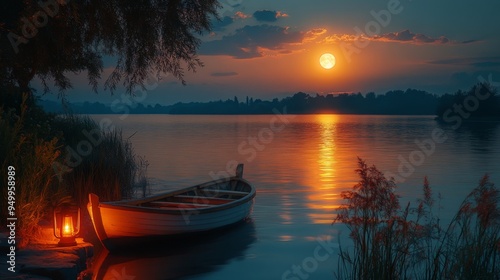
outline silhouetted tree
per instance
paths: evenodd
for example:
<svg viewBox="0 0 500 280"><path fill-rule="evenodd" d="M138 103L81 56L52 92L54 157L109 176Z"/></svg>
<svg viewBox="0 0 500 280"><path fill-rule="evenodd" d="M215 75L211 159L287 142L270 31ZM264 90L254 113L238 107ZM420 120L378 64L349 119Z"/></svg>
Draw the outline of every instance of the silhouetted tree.
<svg viewBox="0 0 500 280"><path fill-rule="evenodd" d="M497 93L495 88L486 83L479 83L466 92L459 90L454 95L448 94L442 95L439 99L437 106L436 113L440 119L446 118L446 115L456 114L460 107L466 113L462 113L469 118L481 118L500 117L500 98Z"/></svg>
<svg viewBox="0 0 500 280"><path fill-rule="evenodd" d="M199 102L179 103L169 106L162 106L158 104L153 107L144 108L144 113L198 114L273 114L273 109L286 107L287 113L294 114L326 113L353 114L418 115L432 115L436 113L442 120L444 112L448 110L452 113L457 114L455 107L461 105L464 111L476 106L475 101L479 102L474 112L468 112L473 117L500 117L500 99L493 88L487 85L477 85L467 92L459 91L453 95L447 94L440 96L423 91L412 89L391 91L386 94L376 95L372 91L364 96L360 93L348 93L321 95L317 94L314 96L301 92L282 99L275 98L269 101L247 97L247 103L239 102L236 96L232 99L222 100L203 103ZM99 112L109 110L94 103L94 107L99 107ZM477 95L481 97L490 96L484 100L478 100ZM132 110L132 113L141 113L137 110ZM79 112L82 110L74 110Z"/></svg>
<svg viewBox="0 0 500 280"><path fill-rule="evenodd" d="M51 83L62 92L72 86L66 74L86 72L89 81L95 91L103 70L104 58L116 59L116 66L105 83L105 89L114 90L121 81L129 93L137 86L144 86L143 82L151 72L158 76L162 73L170 73L184 83L184 63L189 71L193 71L202 64L196 56L196 49L201 42L194 36L209 30L211 16L217 17L216 10L219 4L217 0L93 0L83 1L53 0L29 1L11 0L2 2L0 10L0 82L20 87L22 92L29 92L29 83L36 76L41 80L47 92Z"/></svg>

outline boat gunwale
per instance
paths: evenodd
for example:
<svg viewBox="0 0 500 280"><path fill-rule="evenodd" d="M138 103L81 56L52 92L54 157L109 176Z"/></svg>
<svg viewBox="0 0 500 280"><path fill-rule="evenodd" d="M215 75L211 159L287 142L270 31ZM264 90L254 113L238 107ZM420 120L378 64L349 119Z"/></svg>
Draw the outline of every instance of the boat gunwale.
<svg viewBox="0 0 500 280"><path fill-rule="evenodd" d="M197 185L181 189L163 193L143 199L136 199L108 202L99 202L98 207L125 211L129 211L149 213L168 214L177 215L196 214L196 215L230 209L246 203L254 199L256 192L254 186L244 179L236 176L235 177L225 178L211 181ZM214 205L202 208L184 208L180 207L177 209L164 209L155 207L139 206L138 204L153 202L164 198L177 196L192 190L203 189L211 185L212 185L232 181L239 181L249 186L251 190L244 196L224 204Z"/></svg>

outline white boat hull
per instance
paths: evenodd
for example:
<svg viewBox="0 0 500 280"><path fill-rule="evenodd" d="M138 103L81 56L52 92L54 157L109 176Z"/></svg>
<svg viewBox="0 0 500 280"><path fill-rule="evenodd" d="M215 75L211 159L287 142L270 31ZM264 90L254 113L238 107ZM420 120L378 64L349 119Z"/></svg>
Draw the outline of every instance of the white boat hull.
<svg viewBox="0 0 500 280"><path fill-rule="evenodd" d="M253 199L243 204L217 212L200 213L195 210L180 210L178 214L169 214L141 212L135 212L122 209L106 208L100 208L104 229L108 238L127 237L136 237L158 235L170 235L197 232L210 230L232 224L242 220L249 216L253 205Z"/></svg>
<svg viewBox="0 0 500 280"><path fill-rule="evenodd" d="M100 202L96 194L89 194L88 210L98 237L105 247L109 249L113 240L123 241L143 238L175 236L209 231L234 224L247 218L251 213L256 193L255 188L248 182L242 178L243 165L239 165L235 176L212 181L202 184L145 198L112 202Z"/></svg>

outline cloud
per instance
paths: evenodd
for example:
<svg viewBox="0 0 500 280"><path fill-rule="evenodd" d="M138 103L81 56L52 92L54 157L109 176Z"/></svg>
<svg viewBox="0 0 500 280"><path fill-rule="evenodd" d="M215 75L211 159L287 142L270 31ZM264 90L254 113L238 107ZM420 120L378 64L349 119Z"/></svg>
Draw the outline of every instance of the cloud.
<svg viewBox="0 0 500 280"><path fill-rule="evenodd" d="M237 20L239 20L246 19L252 17L249 15L247 15L240 11L239 11L235 13L233 17L227 16L225 16L219 20L215 19L216 18L212 19L212 23L211 23L213 32L214 31L221 31L225 29L228 26L232 24Z"/></svg>
<svg viewBox="0 0 500 280"><path fill-rule="evenodd" d="M238 29L233 33L211 41L205 42L201 45L199 52L202 55L227 55L240 59L260 57L271 55L281 55L299 51L298 47L302 47L307 44L328 44L351 43L355 42L359 40L386 43L394 42L419 45L430 44L442 45L455 44L464 44L464 42L459 42L451 40L443 36L435 38L419 33L415 33L408 30L387 33L370 37L365 35L347 34L330 34L327 29L321 27L312 29L305 31L291 30L291 28L272 25L263 24L261 25L251 26L247 25L242 28ZM496 60L492 61L484 60L486 61L476 61L472 66L480 68L498 66L500 62ZM430 63L439 64L438 60ZM467 41L466 43L478 42L476 41Z"/></svg>
<svg viewBox="0 0 500 280"><path fill-rule="evenodd" d="M236 12L233 18L238 19L246 19L251 17L250 15L246 15L246 14L240 11Z"/></svg>
<svg viewBox="0 0 500 280"><path fill-rule="evenodd" d="M323 28L315 28L306 32L304 38L304 42L314 41L318 38L323 35L327 32L327 29Z"/></svg>
<svg viewBox="0 0 500 280"><path fill-rule="evenodd" d="M332 44L332 43L349 42L353 42L359 39L359 37L355 35L347 34L335 34L325 37L321 43Z"/></svg>
<svg viewBox="0 0 500 280"><path fill-rule="evenodd" d="M366 41L366 40L378 42L387 42L389 43L394 42L399 43L420 45L429 44L443 45L460 44L469 44L479 42L481 41L476 40L469 40L461 42L454 41L444 36L436 38L420 33L415 33L407 29L399 32L392 32L379 35L371 36L371 37L364 34L359 35L349 34L333 34L326 37L320 43L332 44L337 43L349 43L354 42L359 40Z"/></svg>
<svg viewBox="0 0 500 280"><path fill-rule="evenodd" d="M468 40L460 42L463 44L467 44L474 43L482 42L482 40Z"/></svg>
<svg viewBox="0 0 500 280"><path fill-rule="evenodd" d="M285 13L280 11L261 10L253 13L253 17L258 21L265 22L274 22L278 20L278 18L284 17L288 17L288 14Z"/></svg>
<svg viewBox="0 0 500 280"><path fill-rule="evenodd" d="M498 57L483 57L463 58L459 58L445 59L429 61L430 64L451 65L468 66L472 66L478 68L484 68L499 67L500 65L500 56Z"/></svg>
<svg viewBox="0 0 500 280"><path fill-rule="evenodd" d="M289 17L289 15L284 12L280 11L276 11L276 17L278 18L285 17Z"/></svg>
<svg viewBox="0 0 500 280"><path fill-rule="evenodd" d="M399 32L392 32L374 36L373 35L372 40L375 40L389 42L399 42L403 43L424 44L448 44L453 42L446 37L442 36L438 38L433 38L423 34L419 33L414 33L407 29Z"/></svg>
<svg viewBox="0 0 500 280"><path fill-rule="evenodd" d="M236 30L234 34L225 36L220 39L207 42L205 42L200 46L199 53L201 55L227 55L240 59L260 57L264 56L264 51L268 50L283 51L286 44L294 44L303 42L305 34L297 31L292 31L286 27L265 25L249 26L248 25L240 29Z"/></svg>
<svg viewBox="0 0 500 280"><path fill-rule="evenodd" d="M215 31L220 31L224 29L226 27L234 22L233 18L229 17L230 16L226 16L219 20L213 20L212 25L212 30Z"/></svg>
<svg viewBox="0 0 500 280"><path fill-rule="evenodd" d="M223 77L234 76L238 75L238 73L233 71L234 72L217 72L211 73L211 76L216 77Z"/></svg>

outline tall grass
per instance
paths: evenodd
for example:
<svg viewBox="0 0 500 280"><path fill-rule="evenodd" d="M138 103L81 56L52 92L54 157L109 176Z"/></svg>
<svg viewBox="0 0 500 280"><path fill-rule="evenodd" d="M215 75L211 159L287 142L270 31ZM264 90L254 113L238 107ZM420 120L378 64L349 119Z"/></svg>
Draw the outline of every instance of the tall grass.
<svg viewBox="0 0 500 280"><path fill-rule="evenodd" d="M489 181L489 177L486 174L480 181L477 187L466 197L441 240L441 246L438 251L434 254L435 258L440 260L433 269L440 272L445 277L449 279L500 279L500 191ZM432 279L443 279L434 276Z"/></svg>
<svg viewBox="0 0 500 280"><path fill-rule="evenodd" d="M353 245L347 248L341 246L337 278L344 279L500 279L500 193L486 175L481 179L479 184L466 198L452 221L444 229L440 224L440 218L434 213L435 201L428 181L426 177L423 186L423 198L417 201L415 208L409 202L403 209L395 192L396 185L392 179L388 179L374 166L369 167L362 159L358 159L358 167L356 171L361 178L351 191L342 192L341 197L348 201L340 207L335 223L343 223L349 230Z"/></svg>
<svg viewBox="0 0 500 280"><path fill-rule="evenodd" d="M52 163L61 155L57 148L57 137L48 141L38 137L36 131L25 129L29 111L25 95L18 111L14 110L7 112L0 108L0 159L2 157L0 177L1 182L7 182L7 168L12 165L15 169L15 180L16 184L15 193L15 214L17 218L17 234L20 238L17 245L22 249L29 241L29 237L34 236L38 229L38 222L46 215L51 199L60 193L60 189L53 179ZM7 215L6 207L2 207L0 214L3 223ZM3 201L7 201L6 187L0 190Z"/></svg>
<svg viewBox="0 0 500 280"><path fill-rule="evenodd" d="M64 183L71 195L83 206L88 202L88 193L92 192L98 194L103 201L110 200L117 200L131 196L138 177L141 166L141 162L135 155L129 139L124 139L121 130L115 129L104 130L93 120L89 116L67 115L66 116L58 118L57 123L58 129L62 131L64 135L64 142L66 146L76 152L78 146L81 141L86 141L89 143L88 139L84 132L92 132L99 141L91 146L91 152L87 155L79 155L82 161L63 177Z"/></svg>
<svg viewBox="0 0 500 280"><path fill-rule="evenodd" d="M24 247L37 232L42 219L49 219L54 206L61 199L69 195L84 209L88 199L88 193L93 192L99 195L102 200L116 200L133 195L135 185L139 182L144 186L147 182L146 176L147 162L140 158L136 157L129 139L124 139L120 130L104 130L88 116L68 115L58 117L45 113L24 95L18 92L1 87L0 91L10 98L2 99L0 105L0 166L4 170L0 172L0 182L7 182L7 166L14 166L16 170L16 215L18 219L17 230L19 248ZM65 161L70 156L68 150L76 151L83 140L89 142L88 131L101 141L92 144L89 151L87 145L80 162L70 165ZM4 225L7 215L7 207L1 207L0 212L0 224ZM7 202L7 188L0 188L0 199ZM65 168L63 173L57 172L56 166Z"/></svg>

